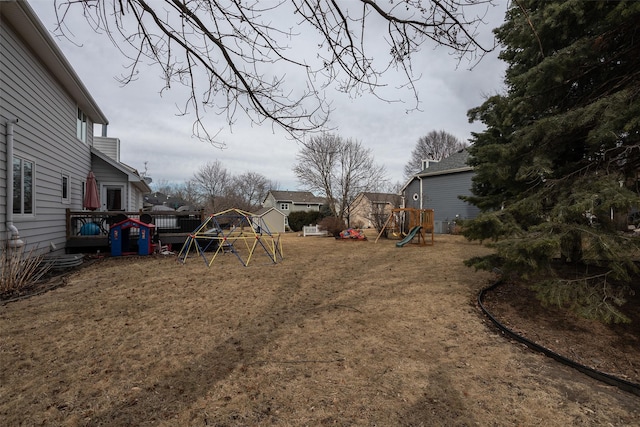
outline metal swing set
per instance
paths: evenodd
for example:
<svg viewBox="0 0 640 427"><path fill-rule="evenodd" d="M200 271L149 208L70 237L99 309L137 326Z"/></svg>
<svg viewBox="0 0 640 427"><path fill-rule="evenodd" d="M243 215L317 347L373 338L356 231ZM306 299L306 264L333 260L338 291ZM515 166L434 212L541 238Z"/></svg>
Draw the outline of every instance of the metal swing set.
<svg viewBox="0 0 640 427"><path fill-rule="evenodd" d="M210 215L187 237L178 256L178 260L185 263L190 254L194 253L202 258L208 267L212 265L218 255L228 253L235 255L244 267L248 266L255 254L263 252L274 265L283 259L282 246L279 233L271 233L263 219L243 210L233 208Z"/></svg>

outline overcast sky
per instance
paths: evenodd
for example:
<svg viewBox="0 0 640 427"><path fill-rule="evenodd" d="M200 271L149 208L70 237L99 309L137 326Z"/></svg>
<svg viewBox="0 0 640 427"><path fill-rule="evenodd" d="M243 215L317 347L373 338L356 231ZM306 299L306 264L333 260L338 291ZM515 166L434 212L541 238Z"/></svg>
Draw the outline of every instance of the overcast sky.
<svg viewBox="0 0 640 427"><path fill-rule="evenodd" d="M215 115L206 116L210 127L215 130L221 129L218 138L228 147L221 150L192 137L193 117L179 117L177 104L184 104L184 99L171 93L160 96L159 92L163 85L157 69L144 70L138 80L124 87L115 78L123 73L127 61L104 34L95 34L79 14L81 8L73 8L77 11L64 20L75 37L72 42L64 38L55 38L59 46L108 119L108 136L121 139L121 161L143 172L146 167L155 184L164 182L181 183L191 178L197 169L209 161L220 160L230 173L257 172L278 183L283 190L301 189L292 170L299 147L297 143L288 139L286 133L267 124L258 126L240 121L231 129L225 126L224 119ZM422 111L405 112L414 100L405 97L406 103L387 103L367 94L354 100L339 92L329 92L333 108L329 124L338 135L360 141L371 150L377 163L384 165L391 182L403 182L403 169L418 139L433 130L444 130L465 141L470 138L471 132L483 130L482 124L469 124L466 115L468 110L480 105L488 95L502 92L505 64L497 59L497 51L487 55L471 71L466 60L460 63L445 48L427 45L415 58L414 66L422 71L422 79L417 83ZM507 6L503 4L489 10L486 26L479 28L480 40L486 45L494 44L491 29L501 24ZM52 0L28 0L45 26L52 32L57 24ZM96 125L95 134L100 135L101 127Z"/></svg>

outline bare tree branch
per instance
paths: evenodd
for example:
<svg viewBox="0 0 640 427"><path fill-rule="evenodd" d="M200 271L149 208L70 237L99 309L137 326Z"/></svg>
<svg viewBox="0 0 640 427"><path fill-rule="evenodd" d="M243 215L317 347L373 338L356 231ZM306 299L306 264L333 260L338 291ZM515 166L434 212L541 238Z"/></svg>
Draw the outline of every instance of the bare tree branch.
<svg viewBox="0 0 640 427"><path fill-rule="evenodd" d="M307 141L303 145L297 156L298 163L294 166L294 172L301 183L310 190L319 192L325 196L334 216L344 219L348 214L348 208L351 203L360 192L373 190L387 180L385 167L375 164L371 150L365 148L360 142L349 139L345 140L339 136L325 133L313 136Z"/></svg>
<svg viewBox="0 0 640 427"><path fill-rule="evenodd" d="M378 91L387 85L382 77L393 68L404 77L399 87L409 88L418 109L419 101L412 65L412 56L428 42L443 46L460 58L481 55L494 48L481 46L476 39L476 31L492 0L405 0L401 2L364 0L280 0L273 2L246 2L238 0L54 0L58 22L57 32L72 39L72 32L65 23L72 11L79 10L94 30L105 34L130 62L121 82L127 84L138 78L143 65L158 66L162 71L164 86L161 93L176 85L187 87L188 94L180 114L194 114L193 135L217 145L222 145L211 131L210 120L204 121L208 111L224 116L226 126L233 126L241 113L255 123L269 122L285 130L295 139L302 140L306 132L325 130L331 108L324 90L335 89L356 96L368 93L390 102ZM386 58L372 53L385 43L389 46Z"/></svg>
<svg viewBox="0 0 640 427"><path fill-rule="evenodd" d="M407 180L423 169L422 164L423 160L432 160L439 161L468 146L466 142L460 141L457 137L442 130L438 131L432 130L425 136L420 137L411 153L410 159L404 167L404 175Z"/></svg>

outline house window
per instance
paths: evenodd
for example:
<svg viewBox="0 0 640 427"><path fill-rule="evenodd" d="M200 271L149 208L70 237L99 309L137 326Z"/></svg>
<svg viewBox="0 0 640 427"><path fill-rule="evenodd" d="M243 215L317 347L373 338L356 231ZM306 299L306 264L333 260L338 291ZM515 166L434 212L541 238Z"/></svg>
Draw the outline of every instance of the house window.
<svg viewBox="0 0 640 427"><path fill-rule="evenodd" d="M419 197L418 193L414 193L413 195L413 199L414 201L418 201Z"/></svg>
<svg viewBox="0 0 640 427"><path fill-rule="evenodd" d="M62 203L67 204L71 203L70 202L70 179L68 174L62 172L61 179Z"/></svg>
<svg viewBox="0 0 640 427"><path fill-rule="evenodd" d="M34 163L30 161L14 157L13 160L13 213L20 215L30 215L34 214Z"/></svg>
<svg viewBox="0 0 640 427"><path fill-rule="evenodd" d="M85 143L87 142L87 116L79 107L77 110L77 120L76 135L79 140Z"/></svg>
<svg viewBox="0 0 640 427"><path fill-rule="evenodd" d="M280 210L289 210L289 205L286 203L281 203L280 206Z"/></svg>

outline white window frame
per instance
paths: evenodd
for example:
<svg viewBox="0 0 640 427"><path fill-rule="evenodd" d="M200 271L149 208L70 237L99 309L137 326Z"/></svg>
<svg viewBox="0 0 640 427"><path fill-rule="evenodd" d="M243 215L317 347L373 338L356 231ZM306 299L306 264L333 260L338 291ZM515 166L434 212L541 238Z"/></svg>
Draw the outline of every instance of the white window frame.
<svg viewBox="0 0 640 427"><path fill-rule="evenodd" d="M61 202L64 204L71 204L71 181L70 174L63 171L61 174ZM64 196L66 192L66 197Z"/></svg>
<svg viewBox="0 0 640 427"><path fill-rule="evenodd" d="M287 203L280 203L280 210L289 210L289 204Z"/></svg>
<svg viewBox="0 0 640 427"><path fill-rule="evenodd" d="M35 184L36 180L36 165L35 161L17 156L13 157L12 165L14 177L13 202L13 215L20 217L34 217L36 210ZM24 177L25 171L24 164L27 163L31 165L31 212L25 212L25 196L24 198L25 190L25 182ZM15 187L17 182L16 177L15 162L18 161L20 165L20 174L19 181L20 188Z"/></svg>
<svg viewBox="0 0 640 427"><path fill-rule="evenodd" d="M121 210L113 210L116 211L126 211L126 203L127 197L125 184L119 183L105 183L101 185L101 203L105 211L109 211L108 206L109 201L108 198L108 190L113 189L119 188L121 192L121 201L120 199L121 206Z"/></svg>
<svg viewBox="0 0 640 427"><path fill-rule="evenodd" d="M87 142L87 138L88 118L86 114L78 106L77 110L76 133L76 137L81 141L86 144Z"/></svg>

